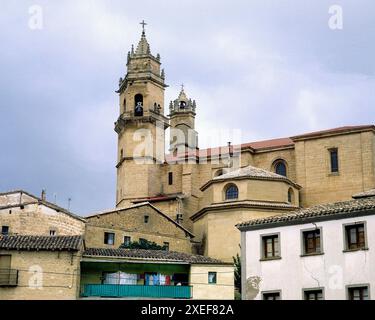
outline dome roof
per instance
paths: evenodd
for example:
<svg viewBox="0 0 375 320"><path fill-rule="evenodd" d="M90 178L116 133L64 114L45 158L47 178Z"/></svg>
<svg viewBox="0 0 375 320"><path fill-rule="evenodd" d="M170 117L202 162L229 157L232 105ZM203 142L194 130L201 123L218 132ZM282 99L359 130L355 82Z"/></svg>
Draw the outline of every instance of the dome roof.
<svg viewBox="0 0 375 320"><path fill-rule="evenodd" d="M212 179L214 180L231 179L239 177L252 177L256 178L257 177L266 178L283 179L281 180L287 179L286 177L266 170L259 168L251 166L247 166L247 167L242 168L223 174Z"/></svg>
<svg viewBox="0 0 375 320"><path fill-rule="evenodd" d="M248 166L246 167L237 169L215 177L209 181L200 188L203 191L213 183L233 180L244 179L264 180L279 181L283 181L299 189L302 187L292 181L286 177L263 169L252 166Z"/></svg>

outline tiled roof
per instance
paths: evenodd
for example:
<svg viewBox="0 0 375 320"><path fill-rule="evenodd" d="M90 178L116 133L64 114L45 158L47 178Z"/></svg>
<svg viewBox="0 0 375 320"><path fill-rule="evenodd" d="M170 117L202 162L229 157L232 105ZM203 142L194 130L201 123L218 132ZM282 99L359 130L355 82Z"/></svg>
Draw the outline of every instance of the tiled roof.
<svg viewBox="0 0 375 320"><path fill-rule="evenodd" d="M204 256L171 251L159 250L131 249L127 249L87 248L83 254L84 257L88 257L125 258L141 260L145 260L167 262L187 263L192 264L226 264L219 260Z"/></svg>
<svg viewBox="0 0 375 320"><path fill-rule="evenodd" d="M295 210L300 207L288 203L269 201L263 201L245 200L243 201L231 201L211 204L202 208L197 212L193 214L190 218L194 221L199 218L205 215L206 212L221 210L227 210L241 208L252 208L254 209L259 208L269 210L286 210L290 211Z"/></svg>
<svg viewBox="0 0 375 320"><path fill-rule="evenodd" d="M16 235L10 235L8 236L0 236L0 249L14 250L37 251L79 251L82 243L82 236L38 236Z"/></svg>
<svg viewBox="0 0 375 320"><path fill-rule="evenodd" d="M360 198L371 197L375 196L375 189L370 189L372 190L368 190L364 192L363 192L353 195L353 198Z"/></svg>
<svg viewBox="0 0 375 320"><path fill-rule="evenodd" d="M181 194L172 194L162 195L150 197L142 198L131 200L131 202L135 204L145 202L156 202L161 201L174 200L174 199L183 197L183 194L179 193Z"/></svg>
<svg viewBox="0 0 375 320"><path fill-rule="evenodd" d="M357 126L345 126L302 134L291 137L271 139L267 140L257 141L230 146L230 152L238 152L247 148L253 149L254 152L259 152L263 150L272 149L287 148L294 147L294 140L296 140L312 138L324 135L331 135L348 133L366 130L371 130L375 131L375 125L359 125ZM169 162L181 160L185 157L208 158L228 154L229 149L228 146L219 146L211 148L202 149L195 151L191 151L184 153L178 154L175 156L171 154L166 155L166 160Z"/></svg>
<svg viewBox="0 0 375 320"><path fill-rule="evenodd" d="M212 179L214 180L229 179L239 177L252 177L257 178L255 177L266 178L270 178L284 180L286 179L286 177L266 170L259 168L251 166L247 166L247 167L242 168L223 174Z"/></svg>
<svg viewBox="0 0 375 320"><path fill-rule="evenodd" d="M257 229L270 228L275 226L291 224L303 224L322 219L327 220L332 219L345 218L354 215L360 216L363 214L375 214L375 197L370 197L364 198L340 202L319 205L308 208L302 209L287 213L260 219L255 219L238 224L237 227L241 230Z"/></svg>
<svg viewBox="0 0 375 320"><path fill-rule="evenodd" d="M291 137L291 139L296 140L310 138L312 138L323 135L337 134L355 132L355 131L370 130L375 130L375 126L373 125L360 125L356 126L345 126L331 129L312 132L304 134Z"/></svg>
<svg viewBox="0 0 375 320"><path fill-rule="evenodd" d="M277 138L279 139L274 139L259 141L241 144L241 148L245 148L249 147L255 150L265 149L272 148L279 148L293 146L294 142L289 138Z"/></svg>

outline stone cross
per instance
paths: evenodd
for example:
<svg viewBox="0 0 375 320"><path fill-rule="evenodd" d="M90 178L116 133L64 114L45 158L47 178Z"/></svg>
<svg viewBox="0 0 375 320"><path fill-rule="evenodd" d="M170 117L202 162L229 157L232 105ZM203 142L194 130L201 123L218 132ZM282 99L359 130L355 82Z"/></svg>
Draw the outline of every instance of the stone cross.
<svg viewBox="0 0 375 320"><path fill-rule="evenodd" d="M147 22L146 24L144 20L143 19L141 23L140 23L142 26L143 34L145 31L145 27L147 24Z"/></svg>

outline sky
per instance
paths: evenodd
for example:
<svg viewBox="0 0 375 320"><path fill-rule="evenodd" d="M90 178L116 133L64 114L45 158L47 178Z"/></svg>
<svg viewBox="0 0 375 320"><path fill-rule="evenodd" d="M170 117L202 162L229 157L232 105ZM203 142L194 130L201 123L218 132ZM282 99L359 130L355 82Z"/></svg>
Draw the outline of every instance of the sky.
<svg viewBox="0 0 375 320"><path fill-rule="evenodd" d="M127 51L139 41L142 29L139 23L144 19L147 23L146 33L153 55L160 53L168 87L165 93L165 106L167 111L169 101L176 98L183 82L187 96L197 101L196 127L199 133L199 144L201 148L223 144L229 141L236 143L291 136L307 132L347 125L374 124L375 120L375 18L375 2L371 0L342 1L338 0L301 1L297 0L234 0L130 1L118 0L42 1L2 0L0 8L0 135L1 139L0 168L0 192L23 189L39 196L42 189L46 189L47 199L64 207L68 207L77 214L84 215L115 206L117 138L113 128L119 112L117 91L119 78L125 76Z"/></svg>

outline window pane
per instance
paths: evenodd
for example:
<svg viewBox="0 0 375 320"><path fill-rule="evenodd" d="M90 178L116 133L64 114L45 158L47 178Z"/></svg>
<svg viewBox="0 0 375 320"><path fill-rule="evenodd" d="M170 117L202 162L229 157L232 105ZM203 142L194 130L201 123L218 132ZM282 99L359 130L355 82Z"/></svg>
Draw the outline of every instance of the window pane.
<svg viewBox="0 0 375 320"><path fill-rule="evenodd" d="M274 242L274 256L277 256L275 257L279 256L279 240L277 236L276 236L273 238Z"/></svg>
<svg viewBox="0 0 375 320"><path fill-rule="evenodd" d="M279 300L280 298L280 293L278 292L275 292L271 293L264 293L263 296L263 300Z"/></svg>
<svg viewBox="0 0 375 320"><path fill-rule="evenodd" d="M211 284L215 284L216 282L217 273L215 272L209 272L208 275L208 282Z"/></svg>
<svg viewBox="0 0 375 320"><path fill-rule="evenodd" d="M323 297L322 290L308 290L310 291L305 291L305 300L323 300Z"/></svg>
<svg viewBox="0 0 375 320"><path fill-rule="evenodd" d="M266 239L266 257L272 257L273 255L273 247L272 240L273 239L270 238Z"/></svg>
<svg viewBox="0 0 375 320"><path fill-rule="evenodd" d="M364 247L365 245L365 238L364 229L363 227L359 227L358 230L358 246L360 247Z"/></svg>
<svg viewBox="0 0 375 320"><path fill-rule="evenodd" d="M306 254L317 253L321 252L320 251L320 231L318 228L317 230L309 231L303 233L304 239L304 243L305 247L304 249Z"/></svg>
<svg viewBox="0 0 375 320"><path fill-rule="evenodd" d="M106 244L113 245L114 243L114 237L115 237L114 233L107 233L107 231L104 235L104 243Z"/></svg>
<svg viewBox="0 0 375 320"><path fill-rule="evenodd" d="M226 199L237 199L238 197L238 188L235 186L231 186L227 188L226 193Z"/></svg>
<svg viewBox="0 0 375 320"><path fill-rule="evenodd" d="M338 172L338 153L336 149L332 149L334 150L330 150L331 169L331 172Z"/></svg>
<svg viewBox="0 0 375 320"><path fill-rule="evenodd" d="M363 288L362 291L362 296L363 300L367 300L368 298L368 288L366 287L367 288Z"/></svg>
<svg viewBox="0 0 375 320"><path fill-rule="evenodd" d="M349 298L352 300L367 300L368 298L368 287L357 287L355 288L349 288Z"/></svg>
<svg viewBox="0 0 375 320"><path fill-rule="evenodd" d="M8 235L9 233L9 226L2 226L1 234L4 235Z"/></svg>
<svg viewBox="0 0 375 320"><path fill-rule="evenodd" d="M275 172L280 175L285 176L286 176L286 166L284 162L278 162L275 167Z"/></svg>

